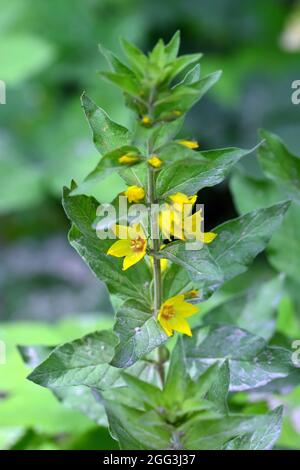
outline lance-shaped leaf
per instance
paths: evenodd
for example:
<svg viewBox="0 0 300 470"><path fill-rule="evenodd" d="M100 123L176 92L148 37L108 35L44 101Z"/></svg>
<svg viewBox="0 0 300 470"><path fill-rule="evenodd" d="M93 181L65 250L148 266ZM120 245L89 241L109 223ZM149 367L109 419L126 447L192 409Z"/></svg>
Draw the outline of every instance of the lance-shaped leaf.
<svg viewBox="0 0 300 470"><path fill-rule="evenodd" d="M192 250L188 248L189 244L188 242L177 241L168 245L162 250L160 252L159 257L168 259L186 269L189 273L192 282L197 283L204 283L208 286L219 286L223 281L223 275L219 266L211 255L207 247L203 246L200 250Z"/></svg>
<svg viewBox="0 0 300 470"><path fill-rule="evenodd" d="M281 431L282 415L283 407L279 407L260 418L256 429L251 433L246 433L231 440L224 446L224 450L271 450L278 439Z"/></svg>
<svg viewBox="0 0 300 470"><path fill-rule="evenodd" d="M154 104L155 117L172 115L175 110L183 114L187 112L196 102L200 100L205 93L217 82L221 75L221 71L219 71L208 75L189 85L184 84L174 87L171 92L166 96L160 97Z"/></svg>
<svg viewBox="0 0 300 470"><path fill-rule="evenodd" d="M163 279L163 301L178 294L181 294L186 292L197 287L197 283L193 282L193 281L189 275L187 270L178 264L172 263L165 273Z"/></svg>
<svg viewBox="0 0 300 470"><path fill-rule="evenodd" d="M177 57L175 60L168 64L167 71L167 78L168 80L172 80L178 75L186 70L186 69L200 60L203 54L199 53L194 53L196 54L188 54Z"/></svg>
<svg viewBox="0 0 300 470"><path fill-rule="evenodd" d="M281 225L272 237L267 249L267 255L270 262L275 269L288 275L298 282L300 281L299 259L300 257L300 246L298 238L298 234L300 230L300 209L298 204L294 200L291 204ZM256 207L264 207L270 204L285 199L281 189L272 182L268 180L257 180L249 176L238 174L231 179L231 189L237 209L240 213L244 213Z"/></svg>
<svg viewBox="0 0 300 470"><path fill-rule="evenodd" d="M115 347L117 343L117 337L110 331L102 331L89 334L84 337L57 347L51 352L47 359L34 369L28 378L32 381L42 386L51 388L64 387L76 385L84 385L101 389L105 389L115 385L119 379L119 371L111 366L109 364L114 354Z"/></svg>
<svg viewBox="0 0 300 470"><path fill-rule="evenodd" d="M128 129L112 121L108 116L103 109L99 107L84 93L81 98L81 103L92 131L94 144L101 155L103 155L115 149L130 143L130 135Z"/></svg>
<svg viewBox="0 0 300 470"><path fill-rule="evenodd" d="M167 340L167 337L154 318L150 309L144 304L134 301L129 300L122 305L118 311L116 317L116 323L114 329L119 338L119 343L116 348L115 354L111 364L117 367L129 367L142 357L147 354Z"/></svg>
<svg viewBox="0 0 300 470"><path fill-rule="evenodd" d="M174 60L177 56L179 51L180 43L180 31L176 31L176 32L171 39L168 44L166 44L165 48L165 52L167 59L168 62L170 62Z"/></svg>
<svg viewBox="0 0 300 470"><path fill-rule="evenodd" d="M111 82L121 88L122 90L130 95L134 96L138 96L140 91L140 86L136 78L130 75L121 73L105 72L101 72L100 75L102 77L108 81Z"/></svg>
<svg viewBox="0 0 300 470"><path fill-rule="evenodd" d="M205 450L220 450L226 448L228 442L245 434L253 436L254 439L258 429L267 431L271 429L274 431L269 444L273 445L279 434L278 424L274 426L274 416L275 412L275 424L281 419L277 417L282 414L282 408L265 415L249 416L230 415L217 419L212 420L192 419L181 426L180 429L183 435L182 442L184 449L190 450L194 449Z"/></svg>
<svg viewBox="0 0 300 470"><path fill-rule="evenodd" d="M104 155L101 159L97 165L92 171L86 178L86 181L99 182L106 177L111 173L119 169L124 169L124 167L129 167L136 164L140 162L139 159L139 152L137 148L133 146L123 146ZM128 154L132 155L137 159L131 163L123 163L119 161L121 157Z"/></svg>
<svg viewBox="0 0 300 470"><path fill-rule="evenodd" d="M121 38L121 44L124 51L127 57L131 67L138 76L143 76L148 65L148 59L146 55L137 47L124 38Z"/></svg>
<svg viewBox="0 0 300 470"><path fill-rule="evenodd" d="M211 256L221 269L226 281L245 271L247 267L257 255L259 253L264 250L272 235L280 225L284 215L290 204L289 202L284 202L265 208L256 210L240 217L226 222L212 230L218 235L209 248Z"/></svg>
<svg viewBox="0 0 300 470"><path fill-rule="evenodd" d="M299 205L293 202L290 207L284 220L282 225L272 238L268 251L268 258L270 262L277 270L285 273L293 278L296 282L300 282L300 271L299 267L300 253L299 235L300 231L300 209Z"/></svg>
<svg viewBox="0 0 300 470"><path fill-rule="evenodd" d="M201 189L205 187L210 187L218 184L223 181L228 174L231 167L247 154L251 153L255 149L246 150L234 148L225 148L227 149L213 150L201 153L198 160L196 151L193 159L190 158L175 162L161 171L157 179L157 192L161 197L165 197L170 194L178 192L182 192L190 195L196 193Z"/></svg>
<svg viewBox="0 0 300 470"><path fill-rule="evenodd" d="M118 442L121 450L147 450L167 449L171 447L172 437L170 426L167 425L159 414L153 411L146 414L146 413L113 401L106 400L105 407L108 419L111 434Z"/></svg>
<svg viewBox="0 0 300 470"><path fill-rule="evenodd" d="M279 137L262 129L260 135L264 141L258 152L259 161L265 174L271 179L284 189L287 195L299 203L300 203L300 158L289 151Z"/></svg>
<svg viewBox="0 0 300 470"><path fill-rule="evenodd" d="M221 326L212 325L194 330L193 337L186 340L184 337L183 342L187 365L192 377L195 378L210 366L216 362L228 359L230 370L230 391L239 391L256 388L265 385L273 380L287 376L296 369L291 358L292 352L280 347L269 347L264 339L239 328L225 325Z"/></svg>
<svg viewBox="0 0 300 470"><path fill-rule="evenodd" d="M85 196L69 196L70 191L66 188L64 192L63 205L68 218L74 223L69 234L69 240L72 245L100 280L105 282L110 292L122 298L134 298L139 300L143 299L146 304L149 304L149 287L151 279L150 272L145 262L141 261L125 273L122 269L122 261L106 254L108 249L114 241L109 239L100 240L97 236L96 231L92 226L96 216L96 212L98 205L97 201L93 198ZM71 189L74 189L74 184Z"/></svg>
<svg viewBox="0 0 300 470"><path fill-rule="evenodd" d="M203 319L205 324L234 325L245 329L254 334L261 336L266 339L270 339L275 331L276 325L276 315L278 306L283 294L283 276L278 277L257 287L250 289L244 293L238 295L210 311Z"/></svg>

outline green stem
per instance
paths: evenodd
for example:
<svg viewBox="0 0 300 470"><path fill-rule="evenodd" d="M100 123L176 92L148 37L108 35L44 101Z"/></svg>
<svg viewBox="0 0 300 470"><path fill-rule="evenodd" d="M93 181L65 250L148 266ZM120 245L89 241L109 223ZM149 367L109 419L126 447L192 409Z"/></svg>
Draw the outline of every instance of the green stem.
<svg viewBox="0 0 300 470"><path fill-rule="evenodd" d="M148 200L150 211L150 218L151 232L153 255L153 267L154 277L153 281L154 291L154 313L157 318L161 306L162 298L162 283L161 272L160 259L155 256L160 251L160 241L157 237L158 232L157 221L157 215L153 216L151 212L151 205L157 203L156 195L155 174L153 168L149 166L148 171ZM160 346L158 349L158 357L157 368L160 379L163 386L165 379L164 368L164 362L163 351Z"/></svg>

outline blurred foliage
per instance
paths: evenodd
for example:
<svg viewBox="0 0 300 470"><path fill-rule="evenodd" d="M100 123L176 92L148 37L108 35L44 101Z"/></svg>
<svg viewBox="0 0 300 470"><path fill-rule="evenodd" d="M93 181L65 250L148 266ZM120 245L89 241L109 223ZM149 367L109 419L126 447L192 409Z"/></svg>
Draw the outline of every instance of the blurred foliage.
<svg viewBox="0 0 300 470"><path fill-rule="evenodd" d="M191 112L182 135L200 140L201 149L234 145L249 147L257 142L256 129L263 127L280 135L295 154L300 146L300 108L291 103L291 82L299 77L300 33L300 8L297 0L243 0L184 0L147 1L143 0L57 0L38 2L31 0L0 0L0 79L5 80L7 88L7 105L0 105L0 248L3 256L0 268L0 320L55 320L64 314L110 310L105 290L89 273L65 241L68 224L60 206L61 187L73 178L79 183L93 169L98 159L78 100L84 90L118 122L127 124L132 117L125 112L120 91L115 87L98 79L97 71L108 69L97 49L98 42L116 52L120 51L118 37L122 36L139 44L143 50L149 49L160 36L167 40L179 28L182 33L183 54L201 50L205 55L201 64L205 74L222 67L224 73L218 84ZM82 326L78 317L51 326L35 323L1 324L0 339L8 343L8 362L6 366L0 365L0 447L33 448L90 448L94 445L114 446L106 430L97 428L87 419L60 406L47 390L43 390L24 380L26 371L15 349L15 343L55 343L68 340L92 330L95 325ZM277 331L286 336L296 338L300 333L299 268L294 259L285 258L282 252L282 239L298 249L299 207L294 202L281 232L284 238L272 240L268 261L262 256L249 273L230 283L203 307L203 314L250 285L259 285L262 280L271 280L278 270L285 272L284 293L279 305ZM237 213L274 202L273 184L264 178L255 157L245 159L231 181L235 207L226 184L201 192L201 202L205 203L207 226L213 226ZM299 427L299 388L284 397L287 413L280 443L283 447L300 448ZM112 175L91 191L100 201L109 201L124 188L119 176ZM246 396L245 406L250 406Z"/></svg>

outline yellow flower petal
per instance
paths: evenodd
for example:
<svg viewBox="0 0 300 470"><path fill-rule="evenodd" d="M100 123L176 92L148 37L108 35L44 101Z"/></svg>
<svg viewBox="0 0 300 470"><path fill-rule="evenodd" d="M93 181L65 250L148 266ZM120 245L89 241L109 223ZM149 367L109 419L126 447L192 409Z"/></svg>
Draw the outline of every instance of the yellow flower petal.
<svg viewBox="0 0 300 470"><path fill-rule="evenodd" d="M177 316L175 317L169 321L169 325L172 330L177 331L180 333L185 334L189 336L192 336L192 333L190 327L188 323L184 318Z"/></svg>
<svg viewBox="0 0 300 470"><path fill-rule="evenodd" d="M124 240L119 240L114 243L109 249L106 254L117 257L121 257L129 255L131 252L130 240L126 239Z"/></svg>
<svg viewBox="0 0 300 470"><path fill-rule="evenodd" d="M182 303L177 305L176 308L176 313L186 318L187 317L189 317L197 313L198 311L198 307L195 305L191 304L187 302L182 302Z"/></svg>
<svg viewBox="0 0 300 470"><path fill-rule="evenodd" d="M130 203L134 202L138 202L144 199L145 195L145 192L143 188L135 185L131 186L129 186L127 190L124 193L124 194L127 198L129 202Z"/></svg>
<svg viewBox="0 0 300 470"><path fill-rule="evenodd" d="M179 192L169 196L169 198L173 203L181 205L186 204L192 204L192 205L196 202L197 196L198 195L195 195L189 196L183 193L181 193Z"/></svg>
<svg viewBox="0 0 300 470"><path fill-rule="evenodd" d="M139 159L140 158L136 155L132 153L129 153L122 156L118 158L119 163L124 164L131 164L137 162Z"/></svg>
<svg viewBox="0 0 300 470"><path fill-rule="evenodd" d="M132 252L125 257L123 261L123 270L126 270L132 266L140 261L145 256L146 252L147 251L142 251L140 252Z"/></svg>
<svg viewBox="0 0 300 470"><path fill-rule="evenodd" d="M179 143L184 146L191 149L195 149L199 148L199 145L197 141L191 140L180 140Z"/></svg>
<svg viewBox="0 0 300 470"><path fill-rule="evenodd" d="M204 243L208 244L212 242L217 236L218 235L212 232L206 232L202 235L204 235Z"/></svg>
<svg viewBox="0 0 300 470"><path fill-rule="evenodd" d="M158 157L154 155L155 156L153 156L149 159L148 160L148 164L153 167L156 168L160 168L162 164L162 162Z"/></svg>

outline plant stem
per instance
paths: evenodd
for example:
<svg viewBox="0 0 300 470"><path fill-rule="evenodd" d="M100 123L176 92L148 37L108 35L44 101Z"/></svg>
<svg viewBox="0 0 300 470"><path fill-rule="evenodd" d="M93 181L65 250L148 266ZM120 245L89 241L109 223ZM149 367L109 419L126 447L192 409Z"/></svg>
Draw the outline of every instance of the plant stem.
<svg viewBox="0 0 300 470"><path fill-rule="evenodd" d="M150 211L150 217L151 233L153 253L153 267L154 277L153 281L154 287L154 313L157 318L161 306L162 298L162 284L161 271L160 260L156 256L160 249L160 241L157 236L158 232L157 221L157 215L151 212L151 205L157 203L156 195L155 174L153 168L149 166L148 171L148 200ZM160 346L158 349L158 359L157 366L158 372L162 385L164 385L165 376L164 375L164 364L163 351Z"/></svg>

